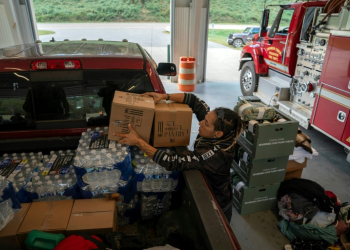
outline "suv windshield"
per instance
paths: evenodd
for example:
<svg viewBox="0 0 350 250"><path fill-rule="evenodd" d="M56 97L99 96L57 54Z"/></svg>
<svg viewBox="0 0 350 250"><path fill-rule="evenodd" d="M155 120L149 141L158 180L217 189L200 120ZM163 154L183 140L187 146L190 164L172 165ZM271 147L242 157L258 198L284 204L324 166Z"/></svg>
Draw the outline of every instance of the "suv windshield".
<svg viewBox="0 0 350 250"><path fill-rule="evenodd" d="M242 32L245 33L249 33L249 32L251 28L247 28Z"/></svg>
<svg viewBox="0 0 350 250"><path fill-rule="evenodd" d="M30 72L4 73L0 74L0 131L13 130L43 129L60 128L67 128L108 125L111 105L114 95L115 90L137 93L151 92L155 90L147 73L141 70L88 70L82 71L78 70L66 72L62 75L62 71L52 72L47 71L39 72Z"/></svg>

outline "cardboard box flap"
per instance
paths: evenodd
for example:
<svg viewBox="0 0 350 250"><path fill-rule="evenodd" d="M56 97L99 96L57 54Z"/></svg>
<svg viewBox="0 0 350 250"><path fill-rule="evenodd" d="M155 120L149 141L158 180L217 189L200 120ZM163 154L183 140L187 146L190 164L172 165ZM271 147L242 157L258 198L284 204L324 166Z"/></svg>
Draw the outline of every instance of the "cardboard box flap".
<svg viewBox="0 0 350 250"><path fill-rule="evenodd" d="M162 103L164 102L155 104L155 108L156 112L161 111L173 111L180 112L178 111L192 112L191 108L186 104L177 103L173 102L169 103Z"/></svg>
<svg viewBox="0 0 350 250"><path fill-rule="evenodd" d="M31 205L31 203L24 203L22 204L21 205L21 210L17 213L15 214L13 219L6 225L6 227L1 230L0 231L0 237L3 237L16 235L17 232L22 223L23 220L29 209Z"/></svg>
<svg viewBox="0 0 350 250"><path fill-rule="evenodd" d="M305 168L307 165L307 160L305 157L305 161L303 163L299 163L294 160L289 160L288 163L286 171L287 172L295 171L301 169Z"/></svg>
<svg viewBox="0 0 350 250"><path fill-rule="evenodd" d="M32 203L21 203L21 210L13 216L15 217L13 218L21 218L25 217L25 216L27 213Z"/></svg>
<svg viewBox="0 0 350 250"><path fill-rule="evenodd" d="M106 212L84 213L76 213L71 215L68 227L67 226L67 231L79 230L84 229L84 230L93 229L104 229L113 228L114 226L114 222L115 218L114 215L114 211L106 211Z"/></svg>
<svg viewBox="0 0 350 250"><path fill-rule="evenodd" d="M74 200L63 200L65 201L43 202L37 202L32 204L18 232L19 233L25 233L29 232L34 229L45 231L56 230L65 230L67 226L72 208Z"/></svg>
<svg viewBox="0 0 350 250"><path fill-rule="evenodd" d="M76 200L72 210L72 214L79 213L104 212L109 211L115 211L116 207L116 202L113 200L108 200L104 198L100 198L102 199L88 199Z"/></svg>
<svg viewBox="0 0 350 250"><path fill-rule="evenodd" d="M154 109L154 101L153 97L149 96L142 96L139 94L131 93L127 92L115 91L113 102L114 103L122 104L126 105L135 106L133 105L141 106L146 109Z"/></svg>

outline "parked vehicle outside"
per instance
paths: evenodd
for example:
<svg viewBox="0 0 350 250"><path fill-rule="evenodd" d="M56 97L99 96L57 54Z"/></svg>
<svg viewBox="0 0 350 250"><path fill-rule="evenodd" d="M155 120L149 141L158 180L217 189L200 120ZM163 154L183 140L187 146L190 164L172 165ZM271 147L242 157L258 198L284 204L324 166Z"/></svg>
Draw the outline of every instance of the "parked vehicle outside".
<svg viewBox="0 0 350 250"><path fill-rule="evenodd" d="M237 48L241 47L247 43L247 39L250 38L251 38L260 31L260 27L256 26L251 26L253 27L248 27L241 33L232 33L228 35L227 41L229 45L233 45L236 49Z"/></svg>

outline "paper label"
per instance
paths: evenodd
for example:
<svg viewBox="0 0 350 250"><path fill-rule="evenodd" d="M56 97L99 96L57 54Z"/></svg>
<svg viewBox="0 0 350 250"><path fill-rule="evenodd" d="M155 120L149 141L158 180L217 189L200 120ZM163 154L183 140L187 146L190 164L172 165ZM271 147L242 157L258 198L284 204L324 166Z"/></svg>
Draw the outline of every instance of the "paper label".
<svg viewBox="0 0 350 250"><path fill-rule="evenodd" d="M12 158L8 158L1 161L0 166L0 175L5 177L6 178L10 177L8 176L14 177L27 162L29 160L23 160L23 164L21 159L16 160L10 159Z"/></svg>
<svg viewBox="0 0 350 250"><path fill-rule="evenodd" d="M62 156L52 157L42 173L42 175L55 175L57 174L64 175L70 172L69 166L70 166L73 160L74 156L73 154L69 154L71 155Z"/></svg>
<svg viewBox="0 0 350 250"><path fill-rule="evenodd" d="M93 132L89 135L91 136L91 140L89 145L89 149L91 150L93 149L97 149L110 148L110 142L108 139L108 134L104 134L103 132Z"/></svg>

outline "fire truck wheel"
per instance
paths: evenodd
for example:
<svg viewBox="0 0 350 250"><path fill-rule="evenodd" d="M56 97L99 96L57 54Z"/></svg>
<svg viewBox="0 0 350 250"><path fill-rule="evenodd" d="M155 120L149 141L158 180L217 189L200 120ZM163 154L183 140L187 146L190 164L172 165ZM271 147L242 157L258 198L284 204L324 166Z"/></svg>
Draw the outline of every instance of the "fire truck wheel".
<svg viewBox="0 0 350 250"><path fill-rule="evenodd" d="M237 48L242 47L243 41L240 39L236 39L234 40L233 41L233 47Z"/></svg>
<svg viewBox="0 0 350 250"><path fill-rule="evenodd" d="M253 95L253 93L258 82L258 76L255 72L255 66L253 61L248 61L250 62L247 62L243 65L240 76L240 83L241 91L244 96L249 96Z"/></svg>

